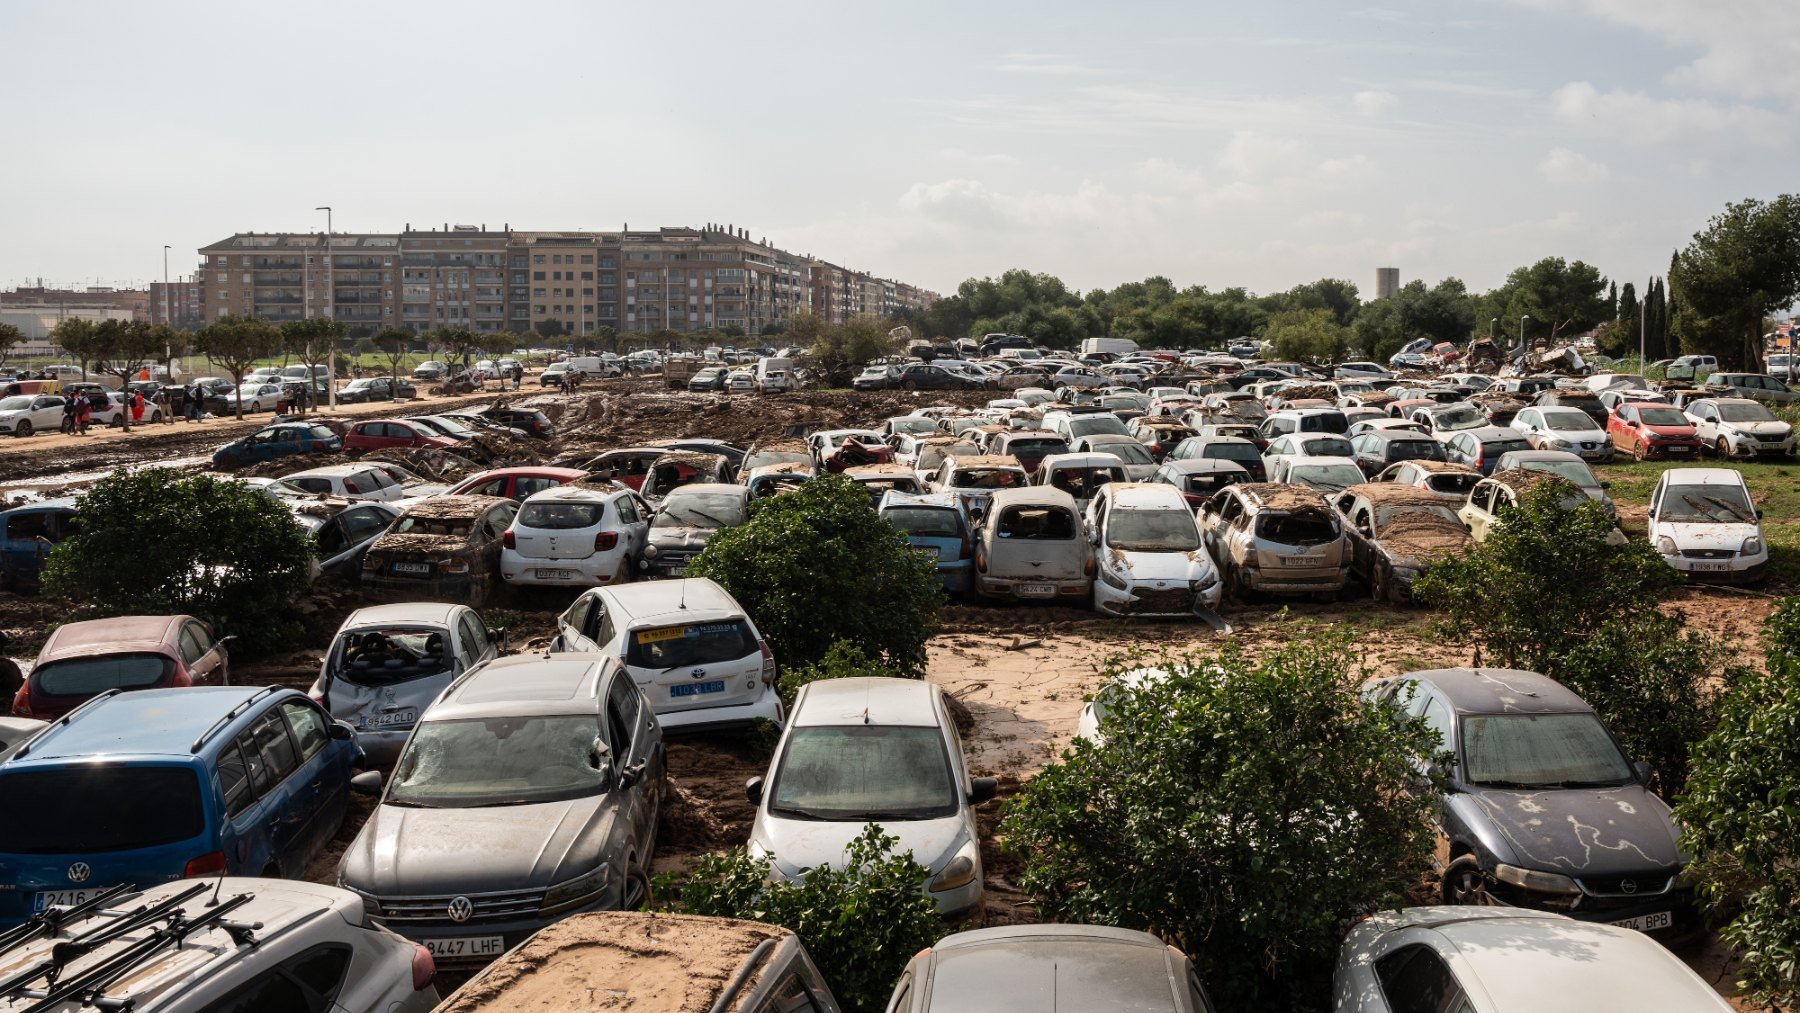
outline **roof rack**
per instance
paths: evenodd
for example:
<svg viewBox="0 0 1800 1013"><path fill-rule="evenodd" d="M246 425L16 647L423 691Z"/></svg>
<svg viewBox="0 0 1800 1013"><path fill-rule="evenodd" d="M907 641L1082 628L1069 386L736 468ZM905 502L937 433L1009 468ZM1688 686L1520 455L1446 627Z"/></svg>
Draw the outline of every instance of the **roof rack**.
<svg viewBox="0 0 1800 1013"><path fill-rule="evenodd" d="M29 737L12 755L16 757L25 755L43 738L59 728L66 726L75 718L101 701L120 694L124 691L116 688L104 691L80 704Z"/></svg>
<svg viewBox="0 0 1800 1013"><path fill-rule="evenodd" d="M259 700L278 691L282 687L270 686L256 692L234 707L199 736L190 747L190 753L197 754L205 744L222 728L247 711L250 706Z"/></svg>

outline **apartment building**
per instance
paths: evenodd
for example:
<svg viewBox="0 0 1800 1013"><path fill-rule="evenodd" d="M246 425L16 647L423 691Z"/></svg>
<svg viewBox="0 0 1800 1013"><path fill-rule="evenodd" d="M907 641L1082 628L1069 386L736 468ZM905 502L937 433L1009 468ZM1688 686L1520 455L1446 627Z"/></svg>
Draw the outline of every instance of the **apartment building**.
<svg viewBox="0 0 1800 1013"><path fill-rule="evenodd" d="M822 261L809 260L807 265L810 309L826 323L834 325L862 315L890 317L902 312L923 310L938 300L938 294L899 282L848 269Z"/></svg>
<svg viewBox="0 0 1800 1013"><path fill-rule="evenodd" d="M151 282L149 286L148 319L152 325L166 325L185 330L196 329L204 323L203 284L195 276L170 282Z"/></svg>

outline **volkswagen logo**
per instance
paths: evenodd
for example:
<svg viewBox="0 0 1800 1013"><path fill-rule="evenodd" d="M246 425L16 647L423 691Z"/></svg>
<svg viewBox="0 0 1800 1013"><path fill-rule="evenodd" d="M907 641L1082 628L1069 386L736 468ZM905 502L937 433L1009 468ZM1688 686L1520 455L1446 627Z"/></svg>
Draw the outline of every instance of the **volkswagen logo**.
<svg viewBox="0 0 1800 1013"><path fill-rule="evenodd" d="M450 919L454 922L459 924L467 922L473 916L473 904L467 897L459 896L454 898L449 902L447 912Z"/></svg>
<svg viewBox="0 0 1800 1013"><path fill-rule="evenodd" d="M697 680L705 677L706 671L702 668L698 668L691 670L690 674L692 678Z"/></svg>
<svg viewBox="0 0 1800 1013"><path fill-rule="evenodd" d="M1638 888L1638 884L1632 878L1625 878L1620 881L1619 886L1620 890L1626 894L1635 894Z"/></svg>
<svg viewBox="0 0 1800 1013"><path fill-rule="evenodd" d="M91 874L91 868L86 862L75 862L67 870L68 879L73 883L82 883L88 880Z"/></svg>

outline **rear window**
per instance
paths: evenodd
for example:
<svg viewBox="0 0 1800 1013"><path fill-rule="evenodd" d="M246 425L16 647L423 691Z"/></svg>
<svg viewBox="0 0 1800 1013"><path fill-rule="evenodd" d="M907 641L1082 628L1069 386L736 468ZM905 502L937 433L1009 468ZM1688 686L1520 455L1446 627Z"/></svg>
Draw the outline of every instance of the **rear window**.
<svg viewBox="0 0 1800 1013"><path fill-rule="evenodd" d="M126 767L113 764L96 764L64 769L14 773L0 778L0 811L15 814L37 814L46 818L10 818L0 822L0 854L55 854L113 852L166 845L200 836L205 826L197 772L187 767ZM71 813L71 800L79 799L78 813Z"/></svg>
<svg viewBox="0 0 1800 1013"><path fill-rule="evenodd" d="M315 439L332 439L335 435L332 430L322 425L314 425L308 428L310 435Z"/></svg>
<svg viewBox="0 0 1800 1013"><path fill-rule="evenodd" d="M900 531L912 536L958 538L963 531L958 511L947 509L908 507L897 507L884 512L883 516Z"/></svg>
<svg viewBox="0 0 1800 1013"><path fill-rule="evenodd" d="M745 620L734 619L708 623L641 629L632 632L625 663L634 667L664 669L712 664L736 660L761 651L756 639Z"/></svg>
<svg viewBox="0 0 1800 1013"><path fill-rule="evenodd" d="M1526 451L1532 449L1527 441L1522 439L1512 438L1490 440L1483 443L1483 455L1494 456L1514 451Z"/></svg>
<svg viewBox="0 0 1800 1013"><path fill-rule="evenodd" d="M997 532L1000 538L1027 540L1067 540L1075 538L1077 525L1073 514L1061 508L1015 506L1004 510L998 519Z"/></svg>
<svg viewBox="0 0 1800 1013"><path fill-rule="evenodd" d="M475 524L475 518L449 518L414 516L403 516L396 523L392 530L395 534L423 534L465 539L469 537Z"/></svg>
<svg viewBox="0 0 1800 1013"><path fill-rule="evenodd" d="M112 689L132 690L155 687L173 672L173 660L164 655L151 653L75 658L49 663L37 669L33 678L33 690L51 696L90 696Z"/></svg>
<svg viewBox="0 0 1800 1013"><path fill-rule="evenodd" d="M515 523L519 527L555 530L588 528L599 523L604 513L604 505L599 503L575 502L530 502L522 507Z"/></svg>
<svg viewBox="0 0 1800 1013"><path fill-rule="evenodd" d="M383 685L446 672L451 668L452 652L445 630L397 627L383 629L354 631L341 635L333 648L334 674L350 682L363 685Z"/></svg>
<svg viewBox="0 0 1800 1013"><path fill-rule="evenodd" d="M1329 412L1301 416L1300 432L1327 432L1341 435L1347 431L1349 423L1347 417L1340 412Z"/></svg>
<svg viewBox="0 0 1800 1013"><path fill-rule="evenodd" d="M1256 517L1256 536L1260 538L1285 545L1315 545L1334 541L1340 536L1337 524L1327 516L1318 513L1288 514L1263 511Z"/></svg>
<svg viewBox="0 0 1800 1013"><path fill-rule="evenodd" d="M1216 459L1241 462L1252 461L1260 463L1262 457L1254 445L1249 443L1237 444L1213 444L1204 448L1202 456L1208 459Z"/></svg>
<svg viewBox="0 0 1800 1013"><path fill-rule="evenodd" d="M1480 481L1481 476L1475 474L1449 473L1434 475L1427 479L1425 484L1433 491L1439 493L1465 495Z"/></svg>
<svg viewBox="0 0 1800 1013"><path fill-rule="evenodd" d="M1388 459L1395 461L1414 459L1445 460L1444 445L1434 440L1419 440L1417 441L1396 441L1389 444Z"/></svg>

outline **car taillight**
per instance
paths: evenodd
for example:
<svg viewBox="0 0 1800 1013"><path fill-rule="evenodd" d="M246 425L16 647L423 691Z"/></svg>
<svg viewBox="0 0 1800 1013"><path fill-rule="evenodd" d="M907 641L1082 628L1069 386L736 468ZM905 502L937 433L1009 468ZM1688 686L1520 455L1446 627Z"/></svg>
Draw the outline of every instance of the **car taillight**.
<svg viewBox="0 0 1800 1013"><path fill-rule="evenodd" d="M183 665L177 664L175 668L174 672L171 678L171 685L175 687L184 687L191 686L193 683L190 675Z"/></svg>
<svg viewBox="0 0 1800 1013"><path fill-rule="evenodd" d="M429 951L422 945L414 943L415 950L411 962L412 984L415 991L421 991L430 986L435 974L435 962Z"/></svg>
<svg viewBox="0 0 1800 1013"><path fill-rule="evenodd" d="M28 718L33 717L29 692L29 683L19 689L14 698L11 711L13 716Z"/></svg>
<svg viewBox="0 0 1800 1013"><path fill-rule="evenodd" d="M440 561L439 567L443 574L467 574L471 572L471 565L467 559L457 558Z"/></svg>
<svg viewBox="0 0 1800 1013"><path fill-rule="evenodd" d="M959 559L965 559L969 557L971 546L971 541L968 533L965 529L960 536L960 540Z"/></svg>
<svg viewBox="0 0 1800 1013"><path fill-rule="evenodd" d="M614 549L618 544L618 533L609 531L598 533L595 537L594 547L596 551L608 551Z"/></svg>
<svg viewBox="0 0 1800 1013"><path fill-rule="evenodd" d="M509 529L503 532L502 539L503 547L507 549L516 549L516 538L513 530Z"/></svg>
<svg viewBox="0 0 1800 1013"><path fill-rule="evenodd" d="M975 555L975 565L978 572L986 573L986 562L984 553L978 549Z"/></svg>
<svg viewBox="0 0 1800 1013"><path fill-rule="evenodd" d="M223 874L226 869L226 859L223 851L215 851L193 858L186 863L183 874L183 878L195 878Z"/></svg>
<svg viewBox="0 0 1800 1013"><path fill-rule="evenodd" d="M1095 573L1095 563L1094 558L1090 555L1084 564L1083 572L1086 577L1093 577Z"/></svg>
<svg viewBox="0 0 1800 1013"><path fill-rule="evenodd" d="M761 670L763 681L767 684L773 686L776 672L776 663L772 652L765 641L759 640L758 644L762 659Z"/></svg>
<svg viewBox="0 0 1800 1013"><path fill-rule="evenodd" d="M359 495L361 491L357 485L353 480L345 479L345 488L347 493L355 495Z"/></svg>

